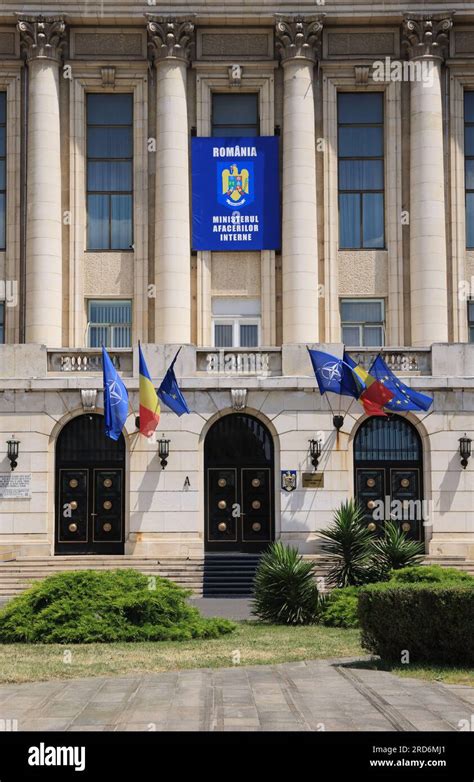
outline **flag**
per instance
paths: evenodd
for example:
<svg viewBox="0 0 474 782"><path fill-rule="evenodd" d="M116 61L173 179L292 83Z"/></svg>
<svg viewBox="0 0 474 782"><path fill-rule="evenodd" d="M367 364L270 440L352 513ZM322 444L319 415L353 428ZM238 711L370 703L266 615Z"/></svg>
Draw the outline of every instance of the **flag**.
<svg viewBox="0 0 474 782"><path fill-rule="evenodd" d="M373 362L369 371L382 384L393 393L393 398L384 406L393 411L407 411L411 410L416 411L427 411L433 402L432 398L426 395L411 389L398 379L395 374L391 371L381 356L378 356Z"/></svg>
<svg viewBox="0 0 474 782"><path fill-rule="evenodd" d="M321 394L330 391L336 394L350 396L358 399L365 386L364 382L355 374L350 366L342 360L333 355L317 350L308 349L315 375Z"/></svg>
<svg viewBox="0 0 474 782"><path fill-rule="evenodd" d="M158 397L151 380L145 360L143 356L140 344L139 345L139 407L140 433L148 437L152 435L158 424L160 416L160 406Z"/></svg>
<svg viewBox="0 0 474 782"><path fill-rule="evenodd" d="M372 415L387 416L382 407L388 404L394 395L392 391L386 387L360 365L357 365L355 361L344 351L344 360L364 383L365 387L361 394L359 399L367 415Z"/></svg>
<svg viewBox="0 0 474 782"><path fill-rule="evenodd" d="M128 392L105 348L102 345L103 383L105 433L107 437L116 441L120 436L128 414Z"/></svg>
<svg viewBox="0 0 474 782"><path fill-rule="evenodd" d="M164 403L179 416L185 413L190 413L187 403L178 385L174 370L174 365L181 349L180 347L167 371L165 376L158 390L158 395L162 402Z"/></svg>

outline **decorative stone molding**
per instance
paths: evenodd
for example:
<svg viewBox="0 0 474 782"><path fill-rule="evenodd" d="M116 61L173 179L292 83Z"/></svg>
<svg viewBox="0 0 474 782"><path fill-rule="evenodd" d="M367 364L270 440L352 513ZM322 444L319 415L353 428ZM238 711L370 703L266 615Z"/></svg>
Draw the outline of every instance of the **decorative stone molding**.
<svg viewBox="0 0 474 782"><path fill-rule="evenodd" d="M103 87L115 87L115 81L116 69L113 67L101 67L101 79Z"/></svg>
<svg viewBox="0 0 474 782"><path fill-rule="evenodd" d="M81 399L82 405L84 412L93 412L96 408L97 393L97 389L81 389Z"/></svg>
<svg viewBox="0 0 474 782"><path fill-rule="evenodd" d="M448 13L427 15L423 14L405 14L402 27L402 47L406 49L409 59L425 57L444 59L449 42L449 32L453 25L453 13Z"/></svg>
<svg viewBox="0 0 474 782"><path fill-rule="evenodd" d="M275 24L276 46L282 62L291 59L300 58L316 62L320 55L321 37L323 26L322 20L324 16L310 17L301 16L289 17L277 15Z"/></svg>
<svg viewBox="0 0 474 782"><path fill-rule="evenodd" d="M355 66L354 69L355 81L356 85L361 86L366 86L369 81L369 66Z"/></svg>
<svg viewBox="0 0 474 782"><path fill-rule="evenodd" d="M39 15L37 16L30 16L20 17L18 21L18 29L20 33L20 41L21 49L26 52L26 57L28 61L36 58L49 59L59 62L61 59L63 50L66 44L66 26L63 18L59 17L46 17Z"/></svg>
<svg viewBox="0 0 474 782"><path fill-rule="evenodd" d="M241 411L246 408L247 400L247 394L248 392L246 388L239 388L237 389L231 389L231 401L232 407L234 411Z"/></svg>
<svg viewBox="0 0 474 782"><path fill-rule="evenodd" d="M181 17L158 17L147 15L148 21L147 27L148 35L148 46L153 60L157 61L169 58L179 59L188 62L190 58L191 49L194 43L194 31L195 27L192 19Z"/></svg>

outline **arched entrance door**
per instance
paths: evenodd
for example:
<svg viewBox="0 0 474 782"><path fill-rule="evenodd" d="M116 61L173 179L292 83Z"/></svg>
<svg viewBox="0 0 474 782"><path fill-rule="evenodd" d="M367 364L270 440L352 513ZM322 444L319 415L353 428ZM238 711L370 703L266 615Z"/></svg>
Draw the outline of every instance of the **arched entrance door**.
<svg viewBox="0 0 474 782"><path fill-rule="evenodd" d="M205 546L207 551L226 551L257 552L263 550L274 538L274 449L272 436L264 424L253 416L236 412L220 418L210 428L205 441Z"/></svg>
<svg viewBox="0 0 474 782"><path fill-rule="evenodd" d="M421 540L423 526L422 445L420 436L413 425L401 416L391 415L387 418L372 417L363 422L356 434L354 444L355 494L366 513L367 522L375 524L380 533L383 527L383 521L390 519L398 523L410 538ZM384 513L382 520L377 509L382 507L379 501L383 502Z"/></svg>
<svg viewBox="0 0 474 782"><path fill-rule="evenodd" d="M58 437L56 447L56 514L55 553L60 554L124 554L124 488L125 442L122 434L117 442L105 436L103 415L87 414L73 419L64 426Z"/></svg>

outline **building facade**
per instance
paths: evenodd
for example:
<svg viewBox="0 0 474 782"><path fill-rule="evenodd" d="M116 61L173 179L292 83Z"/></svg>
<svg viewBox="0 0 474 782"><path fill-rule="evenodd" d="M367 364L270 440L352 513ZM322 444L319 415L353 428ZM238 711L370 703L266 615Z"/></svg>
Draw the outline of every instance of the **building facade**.
<svg viewBox="0 0 474 782"><path fill-rule="evenodd" d="M314 555L321 549L318 531L329 524L335 508L348 497L357 496L374 531L391 517L434 556L474 559L474 481L468 451L474 425L474 9L470 3L433 2L428 14L423 3L373 2L270 3L254 9L242 2L173 2L163 9L156 3L29 2L21 5L5 0L0 13L0 552L5 557L101 554L200 559L205 552L256 552L278 538ZM272 249L251 249L222 230L220 250L194 249L191 206L193 138L248 139L278 137L282 242ZM430 411L369 418L357 401L319 395L305 346L310 345L340 357L344 348L367 369L378 352L405 384L434 398ZM157 436L147 440L137 432L139 340L157 386L180 345L176 373L192 413L179 418L163 405ZM130 393L130 414L120 441L104 438L100 344L105 343ZM229 165L236 149L223 146Z"/></svg>

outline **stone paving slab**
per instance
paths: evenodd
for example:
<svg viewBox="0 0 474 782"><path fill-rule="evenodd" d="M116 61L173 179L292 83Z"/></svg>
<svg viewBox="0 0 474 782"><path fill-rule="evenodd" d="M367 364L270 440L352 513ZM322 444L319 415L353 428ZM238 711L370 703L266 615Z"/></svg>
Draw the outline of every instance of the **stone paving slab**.
<svg viewBox="0 0 474 782"><path fill-rule="evenodd" d="M119 731L257 731L261 730L276 731L454 731L460 729L460 720L471 720L474 707L474 688L398 677L387 672L361 667L361 663L353 660L318 660L278 665L190 670L179 672L81 680L58 681L0 686L0 719L17 719L19 730L40 731L104 730Z"/></svg>

